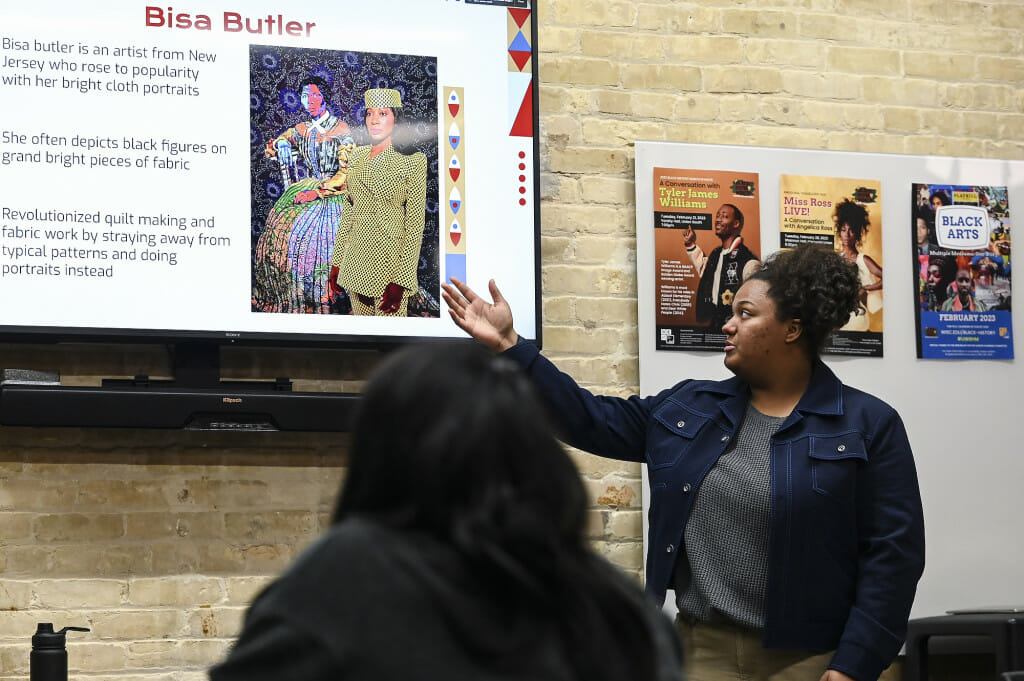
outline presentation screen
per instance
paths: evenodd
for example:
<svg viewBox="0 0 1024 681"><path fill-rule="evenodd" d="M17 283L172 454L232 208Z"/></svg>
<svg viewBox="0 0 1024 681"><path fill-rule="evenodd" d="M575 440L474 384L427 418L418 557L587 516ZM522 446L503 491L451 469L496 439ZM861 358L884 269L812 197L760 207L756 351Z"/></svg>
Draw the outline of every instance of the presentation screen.
<svg viewBox="0 0 1024 681"><path fill-rule="evenodd" d="M5 8L0 37L0 86L5 104L0 113L0 294L4 309L0 340L147 339L361 344L465 336L450 320L439 287L453 275L484 291L491 277L500 283L525 337L539 337L537 128L534 3L523 0L378 0L374 3L224 2L160 5L134 0L112 0L98 5L67 0L38 0Z"/></svg>

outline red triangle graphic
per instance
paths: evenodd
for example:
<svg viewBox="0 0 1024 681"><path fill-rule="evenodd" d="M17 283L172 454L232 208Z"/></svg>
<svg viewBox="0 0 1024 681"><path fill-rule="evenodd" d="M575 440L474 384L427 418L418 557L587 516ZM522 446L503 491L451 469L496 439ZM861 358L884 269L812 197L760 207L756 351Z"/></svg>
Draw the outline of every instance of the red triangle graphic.
<svg viewBox="0 0 1024 681"><path fill-rule="evenodd" d="M509 50L509 54L521 72L531 57L531 52L515 51Z"/></svg>
<svg viewBox="0 0 1024 681"><path fill-rule="evenodd" d="M527 9L511 9L510 7L509 12L515 22L521 29L528 18L529 19L531 10Z"/></svg>
<svg viewBox="0 0 1024 681"><path fill-rule="evenodd" d="M461 233L455 232L451 232L450 237L453 245L457 246L461 238Z"/></svg>
<svg viewBox="0 0 1024 681"><path fill-rule="evenodd" d="M524 95L523 100L509 134L510 136L529 137L533 137L533 115L532 92L533 84L531 79Z"/></svg>
<svg viewBox="0 0 1024 681"><path fill-rule="evenodd" d="M453 181L457 181L460 174L460 169L456 167L450 167L449 170Z"/></svg>
<svg viewBox="0 0 1024 681"><path fill-rule="evenodd" d="M460 105L455 103L449 103L449 110L451 113L452 117L456 117L459 111Z"/></svg>

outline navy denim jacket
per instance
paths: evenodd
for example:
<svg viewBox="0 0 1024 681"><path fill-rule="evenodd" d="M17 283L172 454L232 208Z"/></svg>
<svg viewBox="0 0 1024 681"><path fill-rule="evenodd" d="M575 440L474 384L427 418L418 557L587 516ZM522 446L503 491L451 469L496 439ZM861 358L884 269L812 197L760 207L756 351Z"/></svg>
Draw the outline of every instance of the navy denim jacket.
<svg viewBox="0 0 1024 681"><path fill-rule="evenodd" d="M763 644L770 648L837 650L829 666L862 681L874 681L897 655L904 640L909 613L924 564L923 514L914 461L903 423L895 410L879 399L842 384L822 362L817 361L807 392L771 440L771 514ZM647 590L662 604L678 557L685 555L680 544L698 487L738 430L750 397L747 386L736 377L721 382L687 380L652 397L623 399L593 395L557 369L530 344L522 343L504 353L532 376L567 444L601 456L647 463L651 488L646 576Z"/></svg>

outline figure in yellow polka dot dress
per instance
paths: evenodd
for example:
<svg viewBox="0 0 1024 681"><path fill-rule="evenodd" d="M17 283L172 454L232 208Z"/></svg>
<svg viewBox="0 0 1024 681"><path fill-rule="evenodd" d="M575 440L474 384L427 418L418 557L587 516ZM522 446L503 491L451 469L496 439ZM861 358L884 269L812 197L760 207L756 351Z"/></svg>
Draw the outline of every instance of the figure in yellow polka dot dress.
<svg viewBox="0 0 1024 681"><path fill-rule="evenodd" d="M348 193L335 242L330 280L335 290L342 288L348 290L354 315L406 316L409 297L418 292L417 271L425 221L427 159L423 153L401 154L392 146L392 137L401 119L401 96L396 89L370 89L365 94L365 122L372 144L356 148L349 158Z"/></svg>

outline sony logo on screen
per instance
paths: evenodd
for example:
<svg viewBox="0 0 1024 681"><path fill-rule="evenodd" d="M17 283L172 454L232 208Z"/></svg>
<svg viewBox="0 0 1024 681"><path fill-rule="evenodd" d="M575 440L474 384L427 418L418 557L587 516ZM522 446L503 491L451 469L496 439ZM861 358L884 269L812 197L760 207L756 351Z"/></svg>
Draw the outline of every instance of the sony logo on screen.
<svg viewBox="0 0 1024 681"><path fill-rule="evenodd" d="M939 245L944 248L970 250L986 248L988 244L989 234L988 212L985 208L978 206L956 205L947 205L938 207L936 212L935 227Z"/></svg>

